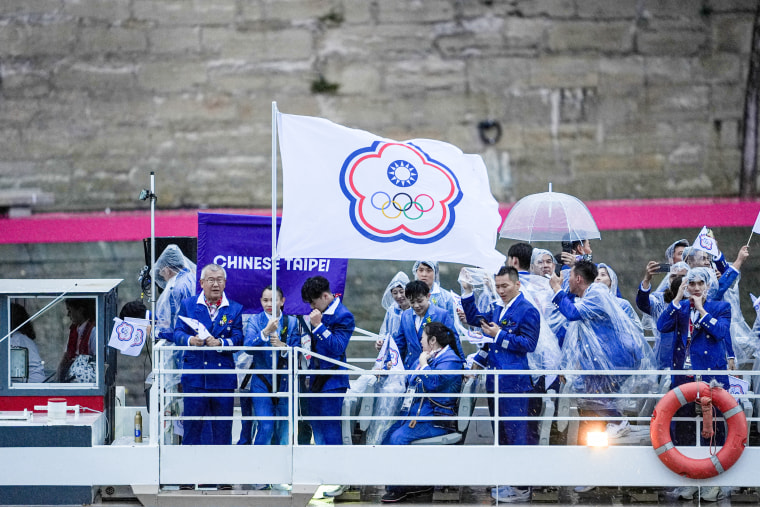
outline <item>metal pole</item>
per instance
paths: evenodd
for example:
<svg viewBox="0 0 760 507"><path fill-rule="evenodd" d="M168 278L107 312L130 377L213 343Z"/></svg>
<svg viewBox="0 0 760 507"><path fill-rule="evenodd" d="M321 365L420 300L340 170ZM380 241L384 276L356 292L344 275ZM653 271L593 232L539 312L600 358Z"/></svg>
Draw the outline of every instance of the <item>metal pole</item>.
<svg viewBox="0 0 760 507"><path fill-rule="evenodd" d="M154 337L155 335L155 316L156 312L155 283L155 275L154 271L155 265L155 203L156 199L155 194L155 175L154 171L150 171L150 192L151 214L151 264L150 268L151 290L151 330ZM151 340L149 353L152 353L153 339Z"/></svg>
<svg viewBox="0 0 760 507"><path fill-rule="evenodd" d="M277 285L277 264L278 260L276 254L276 237L277 185L277 105L274 100L272 103L272 190L271 207L272 205L271 216L272 223L271 230L271 242L272 286L273 288L272 293L273 303L272 312L273 318L278 318L277 306L278 293L276 289Z"/></svg>

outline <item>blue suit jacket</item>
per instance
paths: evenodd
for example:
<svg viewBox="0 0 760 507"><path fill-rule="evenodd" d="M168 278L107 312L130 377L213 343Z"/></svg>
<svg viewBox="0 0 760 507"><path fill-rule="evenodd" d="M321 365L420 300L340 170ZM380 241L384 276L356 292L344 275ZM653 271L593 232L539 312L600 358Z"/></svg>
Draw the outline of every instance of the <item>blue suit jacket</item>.
<svg viewBox="0 0 760 507"><path fill-rule="evenodd" d="M243 307L238 303L228 299L229 305L219 309L213 322L212 322L206 305L197 303L198 296L193 296L184 300L181 305L178 316L183 316L197 320L206 326L211 335L223 342L222 347L198 347L198 351L184 350L183 369L235 369L233 351L224 350L225 346L241 346L243 342L242 313ZM181 382L185 385L208 389L235 389L237 385L237 378L235 374L183 374ZM197 334L185 322L178 318L174 330L173 340L176 345L183 346L189 346L189 338Z"/></svg>
<svg viewBox="0 0 760 507"><path fill-rule="evenodd" d="M411 369L414 363L418 358L422 351L421 340L425 323L434 322L439 322L447 326L454 334L457 341L456 345L460 354L462 354L461 347L458 336L457 337L452 318L449 312L431 303L423 319L419 330L416 329L415 322L415 314L412 308L407 309L402 313L399 328L394 338L399 350L400 354L403 359L405 369Z"/></svg>
<svg viewBox="0 0 760 507"><path fill-rule="evenodd" d="M481 349L474 360L487 369L529 369L527 354L536 350L540 329L540 313L520 292L516 297L504 316L500 319L503 306L497 304L489 314L480 314L474 302L474 296L463 298L462 303L467 319L468 324L479 327L481 318L489 322L496 322L501 328L493 343ZM499 392L513 393L531 391L533 387L530 375L505 375L499 377ZM487 392L494 392L494 376L488 376L486 386Z"/></svg>
<svg viewBox="0 0 760 507"><path fill-rule="evenodd" d="M246 326L244 340L244 345L254 347L271 347L270 341L262 339L261 332L269 322L269 316L264 311L250 317ZM290 347L301 345L298 322L296 317L281 315L279 320L278 331L280 335L280 339ZM251 369L273 369L273 364L284 363L287 368L287 357L284 357L285 361L280 361L277 356L282 352L288 353L288 349L272 348L272 351L248 351L252 358ZM255 392L263 392L270 390L274 375L270 374L262 374L258 375L254 373L251 382L251 389ZM287 375L279 375L278 390L283 391L287 390ZM264 379L269 382L269 386L265 385Z"/></svg>
<svg viewBox="0 0 760 507"><path fill-rule="evenodd" d="M329 314L323 313L321 325L311 331L315 338L311 344L312 351L342 362L346 362L346 349L355 328L354 315L339 301L333 313ZM314 391L314 384L321 375L315 375L310 378L310 383L313 392L325 392L349 387L349 379L347 375L330 375L318 391ZM308 368L314 370L324 370L335 369L344 370L344 367L337 367L332 363L312 356Z"/></svg>
<svg viewBox="0 0 760 507"><path fill-rule="evenodd" d="M690 356L692 368L696 370L705 370L712 369L727 370L727 349L726 344L730 342L731 307L729 303L718 301L707 301L703 304L707 314L694 324L690 349ZM678 309L671 302L658 319L657 326L661 332L674 332L673 359L672 368L677 369L682 369L684 365L690 318L690 306L688 300L682 300ZM729 385L728 378L725 374L717 376L703 376L703 380L707 382L714 378L721 382L726 389Z"/></svg>
<svg viewBox="0 0 760 507"><path fill-rule="evenodd" d="M462 375L430 375L425 373L434 370L459 370L463 369L464 360L450 348L444 348L436 357L431 360L425 368L418 370L419 362L419 355L412 365L413 374L407 376L408 386L415 386L415 394L432 393L459 393L461 389ZM455 415L456 397L437 397L431 398L422 397L415 398L407 414L414 416L428 416L432 415L449 416Z"/></svg>

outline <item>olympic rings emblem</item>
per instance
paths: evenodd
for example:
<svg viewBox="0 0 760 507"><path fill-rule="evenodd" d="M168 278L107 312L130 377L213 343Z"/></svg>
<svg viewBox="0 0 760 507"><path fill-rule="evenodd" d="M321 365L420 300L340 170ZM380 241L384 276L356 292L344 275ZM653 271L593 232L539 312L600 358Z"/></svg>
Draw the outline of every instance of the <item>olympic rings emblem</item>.
<svg viewBox="0 0 760 507"><path fill-rule="evenodd" d="M432 197L427 194L419 194L413 199L409 194L402 192L396 193L392 199L388 193L381 191L377 191L370 197L370 204L387 218L392 219L397 219L403 214L408 220L418 220L427 212L433 209L435 202ZM393 216L386 213L392 206L398 213ZM425 197L430 202L426 209L423 205ZM379 196L384 196L384 200L375 200ZM411 210L413 211L412 216L407 213Z"/></svg>

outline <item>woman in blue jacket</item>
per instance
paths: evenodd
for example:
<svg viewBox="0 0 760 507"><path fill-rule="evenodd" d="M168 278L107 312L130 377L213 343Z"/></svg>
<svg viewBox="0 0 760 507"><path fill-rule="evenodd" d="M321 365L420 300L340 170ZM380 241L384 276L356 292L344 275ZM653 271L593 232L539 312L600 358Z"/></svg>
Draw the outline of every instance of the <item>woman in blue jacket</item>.
<svg viewBox="0 0 760 507"><path fill-rule="evenodd" d="M273 294L271 284L262 291L260 301L264 311L252 316L247 323L244 341L244 346L255 347L272 347L272 351L259 350L250 352L252 357L251 372L245 377L249 380L251 393L272 394L288 392L288 347L301 344L296 317L283 315L285 297L278 286L278 319L273 319ZM245 400L249 400L248 405L253 404L253 413L262 418L288 415L288 397L262 396L263 397L241 398L241 408L245 412L244 408ZM257 427L254 445L270 445L274 434L274 444L286 445L288 436L287 421L279 421L260 419L257 423ZM239 444L251 443L252 421L243 421ZM283 374L257 373L256 370L271 370L273 369L283 370ZM249 407L246 415L251 415Z"/></svg>
<svg viewBox="0 0 760 507"><path fill-rule="evenodd" d="M412 367L412 372L407 378L407 394L413 393L418 396L407 398L402 406L401 415L414 417L413 419L397 421L390 429L384 443L391 445L405 445L419 439L438 436L451 432L455 421L451 420L439 422L423 418L433 416L454 416L456 412L457 397L429 397L424 394L433 394L460 393L462 381L462 374L444 375L430 375L425 373L434 370L463 370L464 360L456 350L456 339L453 331L443 324L435 321L426 324L421 339L422 351ZM403 486L388 486L382 499L383 503L403 501L408 495L431 492L433 487Z"/></svg>

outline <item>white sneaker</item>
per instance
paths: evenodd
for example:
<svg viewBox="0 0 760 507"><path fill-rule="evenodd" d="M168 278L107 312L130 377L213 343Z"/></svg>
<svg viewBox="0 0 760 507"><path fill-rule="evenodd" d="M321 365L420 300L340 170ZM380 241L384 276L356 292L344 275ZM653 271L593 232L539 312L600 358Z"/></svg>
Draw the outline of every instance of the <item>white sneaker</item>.
<svg viewBox="0 0 760 507"><path fill-rule="evenodd" d="M524 490L519 489L508 486L504 486L492 492L491 497L500 502L508 503L529 501L531 497L531 487Z"/></svg>
<svg viewBox="0 0 760 507"><path fill-rule="evenodd" d="M575 493L586 493L596 489L596 486L579 486L574 488Z"/></svg>
<svg viewBox="0 0 760 507"><path fill-rule="evenodd" d="M620 438L628 435L631 431L631 427L629 422L626 419L619 424L609 423L607 425L606 431L609 437L614 438Z"/></svg>
<svg viewBox="0 0 760 507"><path fill-rule="evenodd" d="M698 487L694 486L687 486L683 487L678 487L674 489L671 493L671 495L684 500L689 500L693 499L694 494L698 491Z"/></svg>
<svg viewBox="0 0 760 507"><path fill-rule="evenodd" d="M726 496L722 488L717 486L712 486L704 488L700 491L700 496L701 500L710 502L714 502L722 499Z"/></svg>
<svg viewBox="0 0 760 507"><path fill-rule="evenodd" d="M337 497L343 494L348 488L348 486L339 485L337 486L336 486L332 489L327 490L323 492L323 497L332 498Z"/></svg>

